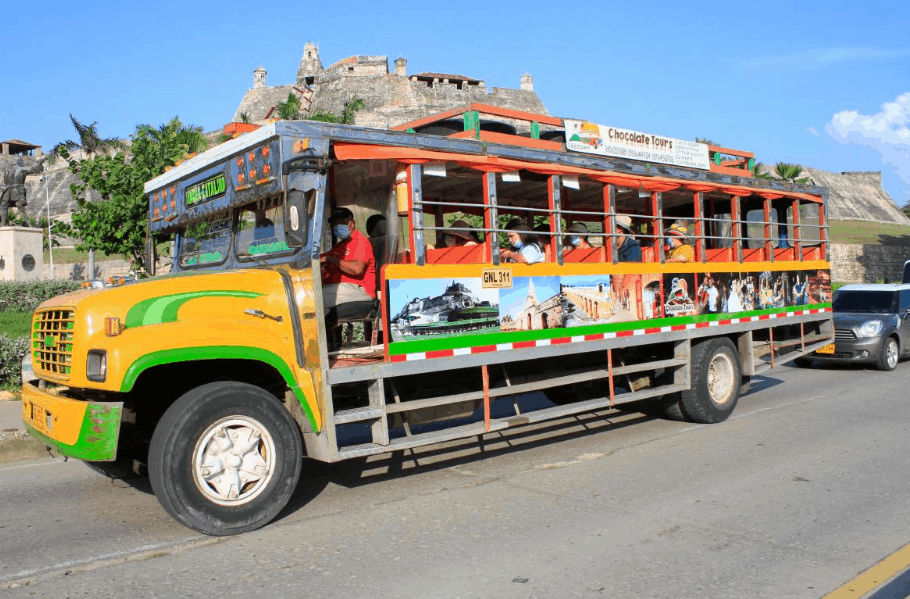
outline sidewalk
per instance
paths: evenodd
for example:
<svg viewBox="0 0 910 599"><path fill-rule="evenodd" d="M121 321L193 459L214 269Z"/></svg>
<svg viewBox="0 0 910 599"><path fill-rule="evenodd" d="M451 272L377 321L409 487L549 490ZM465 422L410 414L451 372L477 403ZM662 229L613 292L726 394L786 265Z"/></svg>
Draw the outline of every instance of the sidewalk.
<svg viewBox="0 0 910 599"><path fill-rule="evenodd" d="M0 403L0 432L6 431L12 429L24 430L24 426L22 420L22 411L21 402L17 400L2 400Z"/></svg>

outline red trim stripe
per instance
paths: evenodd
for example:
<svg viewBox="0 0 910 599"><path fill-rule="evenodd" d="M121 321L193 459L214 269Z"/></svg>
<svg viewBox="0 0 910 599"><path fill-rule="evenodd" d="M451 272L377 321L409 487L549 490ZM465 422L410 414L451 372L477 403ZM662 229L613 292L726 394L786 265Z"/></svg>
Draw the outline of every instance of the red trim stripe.
<svg viewBox="0 0 910 599"><path fill-rule="evenodd" d="M434 358L445 357L450 357L454 356L454 349L449 349L447 350L442 350L426 351L426 359Z"/></svg>
<svg viewBox="0 0 910 599"><path fill-rule="evenodd" d="M489 345L487 346L479 346L471 348L471 353L474 354L484 353L495 352L497 349L496 345Z"/></svg>
<svg viewBox="0 0 910 599"><path fill-rule="evenodd" d="M625 331L619 331L616 333L616 337L628 337L633 335L633 331L629 330Z"/></svg>
<svg viewBox="0 0 910 599"><path fill-rule="evenodd" d="M675 325L671 326L671 331L677 331L686 330L686 325Z"/></svg>
<svg viewBox="0 0 910 599"><path fill-rule="evenodd" d="M570 337L567 337L563 338L559 338L551 339L549 344L554 345L571 343L572 341Z"/></svg>
<svg viewBox="0 0 910 599"><path fill-rule="evenodd" d="M407 360L407 354L401 354L399 355L392 355L389 359L391 363L403 362Z"/></svg>
<svg viewBox="0 0 910 599"><path fill-rule="evenodd" d="M585 335L584 338L587 341L599 340L603 340L605 338L603 334L593 334L589 335Z"/></svg>
<svg viewBox="0 0 910 599"><path fill-rule="evenodd" d="M728 325L732 323L732 320L730 319L724 319L726 320L721 320L719 321L719 325Z"/></svg>
<svg viewBox="0 0 910 599"><path fill-rule="evenodd" d="M771 316L770 314L762 314L764 315L759 315L759 320L768 320L772 317Z"/></svg>
<svg viewBox="0 0 910 599"><path fill-rule="evenodd" d="M519 349L536 347L536 341L522 341L518 342L512 342L513 349Z"/></svg>
<svg viewBox="0 0 910 599"><path fill-rule="evenodd" d="M710 326L709 323L710 322L699 322L695 324L696 328L705 328Z"/></svg>
<svg viewBox="0 0 910 599"><path fill-rule="evenodd" d="M662 332L660 327L655 327L657 328L645 328L644 330L645 334L649 334Z"/></svg>

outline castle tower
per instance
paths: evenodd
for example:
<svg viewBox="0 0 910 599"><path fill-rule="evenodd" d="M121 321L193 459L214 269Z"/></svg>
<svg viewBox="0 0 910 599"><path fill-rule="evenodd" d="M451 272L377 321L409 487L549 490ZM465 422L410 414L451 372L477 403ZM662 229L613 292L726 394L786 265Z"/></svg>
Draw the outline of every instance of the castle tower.
<svg viewBox="0 0 910 599"><path fill-rule="evenodd" d="M407 61L404 57L400 57L394 61L394 71L395 75L402 77L406 77L407 65Z"/></svg>
<svg viewBox="0 0 910 599"><path fill-rule="evenodd" d="M528 289L527 293L526 302L526 309L530 309L539 305L539 301L536 295L536 289L533 282L533 279L529 279Z"/></svg>
<svg viewBox="0 0 910 599"><path fill-rule="evenodd" d="M526 73L521 76L521 81L520 86L522 91L533 91L533 79L531 75Z"/></svg>
<svg viewBox="0 0 910 599"><path fill-rule="evenodd" d="M254 88L259 88L266 87L266 78L267 72L261 65L258 68L254 70Z"/></svg>
<svg viewBox="0 0 910 599"><path fill-rule="evenodd" d="M316 76L323 71L323 67L317 46L310 41L305 45L303 54L297 74L297 85L302 86L311 85L315 83Z"/></svg>

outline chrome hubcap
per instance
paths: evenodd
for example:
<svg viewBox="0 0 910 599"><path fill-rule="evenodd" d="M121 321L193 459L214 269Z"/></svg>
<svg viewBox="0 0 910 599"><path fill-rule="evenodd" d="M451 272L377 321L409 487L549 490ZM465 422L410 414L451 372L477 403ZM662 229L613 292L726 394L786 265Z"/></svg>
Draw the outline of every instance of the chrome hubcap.
<svg viewBox="0 0 910 599"><path fill-rule="evenodd" d="M220 505L237 506L250 502L265 489L274 474L276 462L274 441L266 428L259 422L252 418L244 416L233 416L216 421L203 433L194 450L193 474L196 485L207 498Z"/></svg>
<svg viewBox="0 0 910 599"><path fill-rule="evenodd" d="M731 400L734 390L734 380L735 368L729 356L722 353L715 355L710 364L708 369L707 384L709 393L712 401L718 405L722 405Z"/></svg>
<svg viewBox="0 0 910 599"><path fill-rule="evenodd" d="M887 346L887 355L886 357L889 367L893 368L897 366L898 360L898 352L897 343L892 339L890 339Z"/></svg>

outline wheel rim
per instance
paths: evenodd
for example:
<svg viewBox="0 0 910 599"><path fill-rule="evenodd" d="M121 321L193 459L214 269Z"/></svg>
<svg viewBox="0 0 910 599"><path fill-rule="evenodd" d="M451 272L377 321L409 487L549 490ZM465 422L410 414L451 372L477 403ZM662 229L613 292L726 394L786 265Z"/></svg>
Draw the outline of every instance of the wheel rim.
<svg viewBox="0 0 910 599"><path fill-rule="evenodd" d="M889 339L887 346L887 355L886 355L888 366L891 368L895 368L898 362L898 353L897 344L894 339Z"/></svg>
<svg viewBox="0 0 910 599"><path fill-rule="evenodd" d="M237 506L250 502L264 490L274 475L276 464L275 444L267 428L255 419L244 416L231 416L220 420L209 426L196 444L193 461L193 477L198 489L210 500L220 505Z"/></svg>
<svg viewBox="0 0 910 599"><path fill-rule="evenodd" d="M723 353L718 353L713 358L708 368L707 384L710 397L713 402L718 405L723 405L730 401L733 395L734 389L735 368L730 357Z"/></svg>

